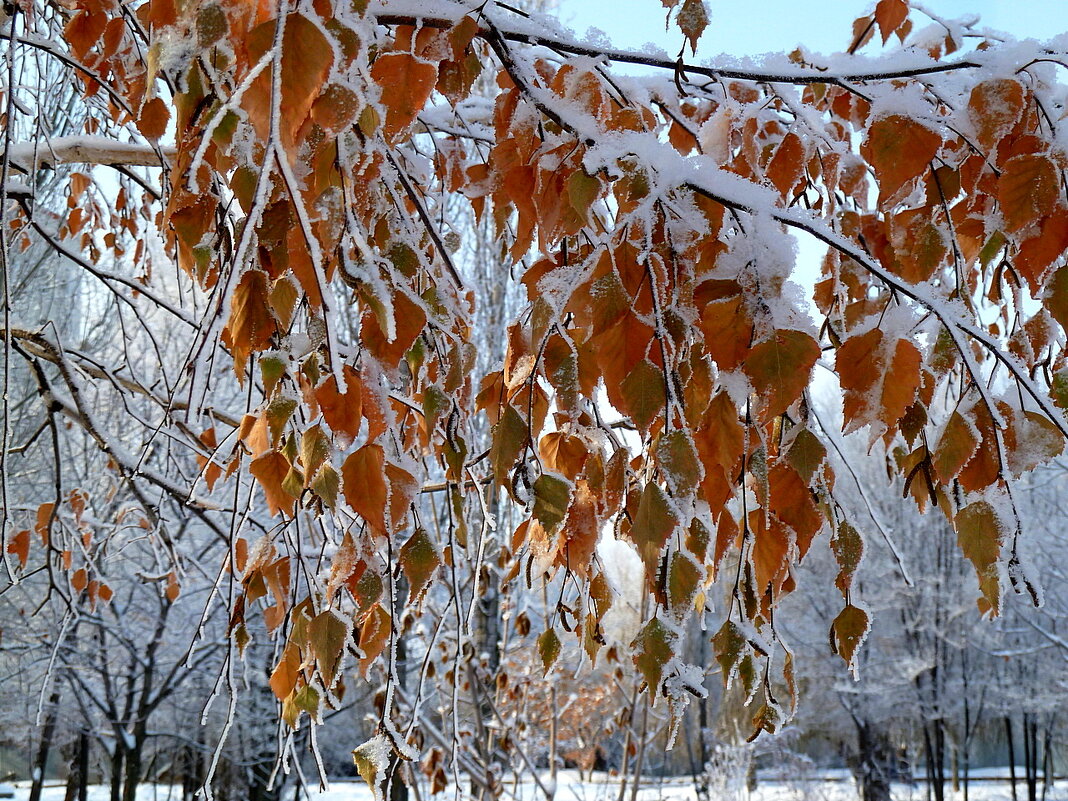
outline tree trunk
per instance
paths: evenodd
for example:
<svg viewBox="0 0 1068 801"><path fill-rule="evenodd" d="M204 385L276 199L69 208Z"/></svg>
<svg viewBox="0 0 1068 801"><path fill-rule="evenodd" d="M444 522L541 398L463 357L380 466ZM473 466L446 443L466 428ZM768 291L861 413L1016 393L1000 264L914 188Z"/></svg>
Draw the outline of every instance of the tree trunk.
<svg viewBox="0 0 1068 801"><path fill-rule="evenodd" d="M1016 784L1017 780L1015 766L1016 768L1012 721L1009 716L1005 716L1004 723L1006 732L1012 799L1012 801L1018 801Z"/></svg>
<svg viewBox="0 0 1068 801"><path fill-rule="evenodd" d="M40 742L32 764L32 783L28 801L40 801L47 763L55 732L57 714L60 697L59 690L53 690L49 698Z"/></svg>
<svg viewBox="0 0 1068 801"><path fill-rule="evenodd" d="M1024 713L1024 745L1027 788L1028 794L1028 801L1037 801L1037 770L1038 766L1037 747L1037 722L1034 715Z"/></svg>
<svg viewBox="0 0 1068 801"><path fill-rule="evenodd" d="M1054 771L1052 751L1052 742L1053 720L1051 717L1045 729L1044 743L1043 748L1043 778L1042 801L1046 801L1047 791L1052 789L1054 780Z"/></svg>
<svg viewBox="0 0 1068 801"><path fill-rule="evenodd" d="M141 780L143 751L143 741L135 739L133 747L127 750L125 757L125 779L123 789L122 801L136 801L137 789Z"/></svg>
<svg viewBox="0 0 1068 801"><path fill-rule="evenodd" d="M110 797L111 801L121 801L122 797L122 784L124 757L124 752L121 742L117 739L112 752L111 764L110 787Z"/></svg>
<svg viewBox="0 0 1068 801"><path fill-rule="evenodd" d="M86 801L87 793L89 758L89 739L87 733L81 731L76 742L75 749L71 756L70 768L67 779L65 795L65 801Z"/></svg>
<svg viewBox="0 0 1068 801"><path fill-rule="evenodd" d="M853 762L853 773L859 787L862 801L891 801L891 779L894 763L894 753L887 731L878 724L868 721L856 720L857 750Z"/></svg>

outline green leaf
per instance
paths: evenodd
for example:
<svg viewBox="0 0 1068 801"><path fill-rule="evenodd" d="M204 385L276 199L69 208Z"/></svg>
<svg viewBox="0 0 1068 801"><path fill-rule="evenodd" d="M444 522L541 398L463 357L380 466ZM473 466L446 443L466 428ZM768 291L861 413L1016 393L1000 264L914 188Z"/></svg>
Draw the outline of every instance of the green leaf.
<svg viewBox="0 0 1068 801"><path fill-rule="evenodd" d="M671 557L668 572L668 603L672 610L680 619L685 617L692 609L703 577L703 570L690 555L682 551L675 551Z"/></svg>
<svg viewBox="0 0 1068 801"><path fill-rule="evenodd" d="M318 664L320 673L327 685L331 684L337 672L348 635L348 626L333 610L326 610L315 617L308 626L308 633L310 646Z"/></svg>
<svg viewBox="0 0 1068 801"><path fill-rule="evenodd" d="M416 529L412 536L401 548L399 554L399 561L410 586L410 601L418 601L422 596L441 560L426 530L420 527Z"/></svg>
<svg viewBox="0 0 1068 801"><path fill-rule="evenodd" d="M329 456L331 448L329 439L320 425L316 424L303 433L301 440L300 455L305 474L310 478L314 476Z"/></svg>
<svg viewBox="0 0 1068 801"><path fill-rule="evenodd" d="M550 628L541 634L538 638L537 643L537 647L543 666L543 675L547 674L559 656L561 649L561 642L554 629Z"/></svg>
<svg viewBox="0 0 1068 801"><path fill-rule="evenodd" d="M448 395L439 387L435 384L429 384L423 392L423 409L428 437L432 437L436 425L442 414L451 408L451 401ZM421 343L422 339L417 339L417 343Z"/></svg>
<svg viewBox="0 0 1068 801"><path fill-rule="evenodd" d="M259 363L264 389L264 394L267 398L271 396L276 385L286 371L285 363L279 356L263 356L259 359Z"/></svg>
<svg viewBox="0 0 1068 801"><path fill-rule="evenodd" d="M835 582L842 595L846 596L852 584L854 574L863 556L864 550L864 544L861 536L854 527L847 522L841 520L835 536L830 543L840 569Z"/></svg>
<svg viewBox="0 0 1068 801"><path fill-rule="evenodd" d="M744 655L748 652L746 646L747 640L741 628L737 623L727 620L712 638L715 657L721 668L721 674L725 687L729 687L731 682L737 671Z"/></svg>
<svg viewBox="0 0 1068 801"><path fill-rule="evenodd" d="M811 430L807 428L800 428L789 446L786 456L789 463L807 485L811 485L814 475L826 458L826 448Z"/></svg>
<svg viewBox="0 0 1068 801"><path fill-rule="evenodd" d="M353 761L360 775L369 786L373 795L374 801L384 801L383 784L387 776L389 763L393 750L388 739L383 734L378 734L358 747L352 752Z"/></svg>
<svg viewBox="0 0 1068 801"><path fill-rule="evenodd" d="M647 359L641 359L623 381L620 387L622 398L627 407L625 410L639 429L646 430L665 405L664 373Z"/></svg>
<svg viewBox="0 0 1068 801"><path fill-rule="evenodd" d="M691 438L683 430L676 430L665 434L660 438L657 450L657 461L666 479L676 493L683 495L691 493L700 482L702 475L698 454Z"/></svg>
<svg viewBox="0 0 1068 801"><path fill-rule="evenodd" d="M590 208L596 200L600 190L600 182L597 178L590 176L582 169L578 169L568 178L567 185L568 200L571 207L582 221L587 221Z"/></svg>
<svg viewBox="0 0 1068 801"><path fill-rule="evenodd" d="M644 489L630 534L632 539L638 547L639 554L645 563L648 576L655 576L662 548L678 523L678 519L670 504L666 494L655 482L649 482Z"/></svg>
<svg viewBox="0 0 1068 801"><path fill-rule="evenodd" d="M565 518L566 512L570 499L570 483L559 477L544 472L533 484L534 502L533 515L549 534L553 533Z"/></svg>
<svg viewBox="0 0 1068 801"><path fill-rule="evenodd" d="M492 429L492 439L490 451L490 461L493 468L495 481L501 486L510 489L510 473L528 440L529 434L527 424L514 408L509 404L505 404L500 420Z"/></svg>
<svg viewBox="0 0 1068 801"><path fill-rule="evenodd" d="M336 509L337 498L340 485L340 477L336 470L329 464L325 464L312 480L311 485L312 490L323 502L328 509L332 510Z"/></svg>
<svg viewBox="0 0 1068 801"><path fill-rule="evenodd" d="M296 694L293 700L294 705L300 710L304 711L314 718L318 716L320 703L320 695L318 691L310 685L305 685Z"/></svg>
<svg viewBox="0 0 1068 801"><path fill-rule="evenodd" d="M660 688L664 667L674 654L673 647L677 634L666 627L660 619L654 618L647 623L634 642L635 651L634 662L646 681L651 693L657 693Z"/></svg>

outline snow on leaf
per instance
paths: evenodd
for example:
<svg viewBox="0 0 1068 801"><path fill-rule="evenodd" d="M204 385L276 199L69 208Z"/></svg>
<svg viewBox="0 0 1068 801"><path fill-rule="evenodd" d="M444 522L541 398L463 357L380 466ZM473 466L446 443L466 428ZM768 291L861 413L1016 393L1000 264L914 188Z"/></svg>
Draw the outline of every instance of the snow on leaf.
<svg viewBox="0 0 1068 801"><path fill-rule="evenodd" d="M685 0L676 18L676 23L687 39L691 47L692 52L696 53L697 44L700 37L708 25L709 19L703 0Z"/></svg>
<svg viewBox="0 0 1068 801"><path fill-rule="evenodd" d="M661 436L657 449L657 460L669 484L676 493L683 495L690 493L696 488L702 477L701 468L697 451L686 431L676 430Z"/></svg>
<svg viewBox="0 0 1068 801"><path fill-rule="evenodd" d="M1024 93L1022 85L1016 80L1004 78L985 81L975 86L971 91L968 104L968 114L976 131L979 145L991 150L1001 136L1008 132L1018 121L1024 110Z"/></svg>
<svg viewBox="0 0 1068 801"><path fill-rule="evenodd" d="M393 749L388 738L383 734L379 733L355 749L352 753L353 760L359 774L368 785L372 793L374 801L385 801L383 786L389 773L389 762L393 753Z"/></svg>

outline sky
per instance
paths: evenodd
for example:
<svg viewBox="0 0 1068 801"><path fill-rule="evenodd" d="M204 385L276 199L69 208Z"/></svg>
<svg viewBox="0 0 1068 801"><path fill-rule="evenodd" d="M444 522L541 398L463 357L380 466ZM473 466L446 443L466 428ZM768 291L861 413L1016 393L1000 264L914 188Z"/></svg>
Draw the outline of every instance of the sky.
<svg viewBox="0 0 1068 801"><path fill-rule="evenodd" d="M847 48L853 20L875 6L871 0L705 0L710 13L710 24L701 41L697 59L709 58L722 53L734 56L755 56L770 52L789 52L801 43L813 52L832 53ZM652 42L675 54L682 44L682 36L675 27L665 34L663 23L664 13L659 0L560 0L555 16L582 36L591 27L601 29L617 47L640 49L643 44ZM983 26L1009 33L1018 38L1048 39L1068 30L1068 0L923 0L922 5L935 14L950 19L979 14ZM914 20L922 17L913 11Z"/></svg>

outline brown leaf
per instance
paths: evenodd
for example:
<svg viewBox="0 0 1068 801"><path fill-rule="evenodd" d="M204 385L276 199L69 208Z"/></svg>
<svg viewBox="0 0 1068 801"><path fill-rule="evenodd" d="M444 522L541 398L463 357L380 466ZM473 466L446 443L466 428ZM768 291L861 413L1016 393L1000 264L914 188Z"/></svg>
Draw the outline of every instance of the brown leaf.
<svg viewBox="0 0 1068 801"><path fill-rule="evenodd" d="M875 18L880 30L884 45L889 38L907 19L909 9L906 0L878 0L875 11Z"/></svg>
<svg viewBox="0 0 1068 801"><path fill-rule="evenodd" d="M145 137L151 139L158 139L164 135L170 118L170 113L168 107L160 97L154 97L145 103L141 110L137 123L138 128Z"/></svg>
<svg viewBox="0 0 1068 801"><path fill-rule="evenodd" d="M934 453L933 466L940 481L944 484L951 482L971 459L980 445L980 440L975 427L960 412L954 411L947 422Z"/></svg>
<svg viewBox="0 0 1068 801"><path fill-rule="evenodd" d="M440 556L430 539L428 532L420 526L401 548L399 554L399 561L409 584L409 602L418 602L429 585L434 573L441 562Z"/></svg>
<svg viewBox="0 0 1068 801"><path fill-rule="evenodd" d="M629 373L620 387L625 406L624 410L640 430L647 430L653 421L664 408L665 398L664 373L647 359L642 359Z"/></svg>

